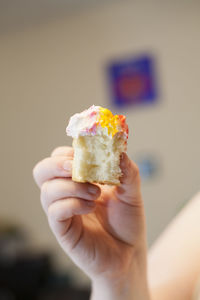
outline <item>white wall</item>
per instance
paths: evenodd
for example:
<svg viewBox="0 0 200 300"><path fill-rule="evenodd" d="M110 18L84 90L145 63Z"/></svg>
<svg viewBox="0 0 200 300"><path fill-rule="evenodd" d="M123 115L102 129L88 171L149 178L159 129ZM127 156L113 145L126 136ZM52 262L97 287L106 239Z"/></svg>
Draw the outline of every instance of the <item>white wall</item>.
<svg viewBox="0 0 200 300"><path fill-rule="evenodd" d="M130 129L129 154L133 157L144 151L153 152L160 157L162 164L161 176L143 184L143 193L147 213L148 237L150 242L154 239L185 202L199 189L200 151L200 90L199 86L200 78L200 41L199 36L200 20L199 15L200 1L155 1L143 1L123 1L61 18L42 25L29 27L0 36L0 84L1 114L0 118L1 142L1 154L0 158L1 180L0 216L22 224L31 237L33 246L43 248L48 246L57 254L58 264L71 265L62 252L50 232L39 202L39 192L32 179L32 168L37 161L48 155L58 145L70 144L71 140L65 136L65 126L70 115L94 104L108 106L108 97L105 81L105 64L111 59L149 51L157 57L157 72L159 76L160 92L159 102L156 106L139 108L123 112L127 115Z"/></svg>

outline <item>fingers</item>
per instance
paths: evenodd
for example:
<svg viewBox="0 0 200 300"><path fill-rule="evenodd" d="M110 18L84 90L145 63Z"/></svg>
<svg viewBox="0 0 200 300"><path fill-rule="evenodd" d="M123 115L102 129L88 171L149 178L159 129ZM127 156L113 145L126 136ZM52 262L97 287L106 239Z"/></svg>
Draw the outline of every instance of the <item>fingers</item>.
<svg viewBox="0 0 200 300"><path fill-rule="evenodd" d="M95 207L95 202L83 200L84 199L74 198L66 198L68 199L63 199L55 202L50 205L48 209L48 216L49 218L55 220L53 221L61 222L66 220L76 215L85 214L93 208Z"/></svg>
<svg viewBox="0 0 200 300"><path fill-rule="evenodd" d="M90 201L94 201L95 200L99 197L100 193L100 188L97 186L92 184L86 183L80 183L74 182L70 179L66 179L58 178L60 179L56 179L48 181L47 181L42 185L41 190L41 202L44 209L47 214L48 212L48 207L54 202L61 199L68 198L75 198L73 197L79 198Z"/></svg>
<svg viewBox="0 0 200 300"><path fill-rule="evenodd" d="M96 205L95 202L87 201L82 199L74 198L69 198L67 199L63 199L55 202L50 205L48 209L48 218L49 224L52 230L56 236L60 237L65 236L67 232L68 233L70 226L73 221L71 218L75 216L91 213L95 208ZM73 241L73 237L71 237L70 240Z"/></svg>
<svg viewBox="0 0 200 300"><path fill-rule="evenodd" d="M80 215L91 213L95 208L96 204L94 201L99 197L100 193L100 187L87 183L80 183L74 182L70 179L65 179L59 178L48 181L43 184L41 190L41 200L43 208L46 213L48 218L49 224L53 232L56 236L59 242L64 242L73 245L78 238L77 235L81 227L82 228ZM70 228L73 222L73 230L70 230ZM65 238L65 241L62 241L62 238ZM77 230L74 229L77 227Z"/></svg>
<svg viewBox="0 0 200 300"><path fill-rule="evenodd" d="M51 157L45 159L40 162L34 167L33 172L33 176L36 182L39 187L46 181L52 179L56 177L71 177L72 175L72 168L73 152L73 148L71 147L66 147L62 146L64 147L59 147L57 148L52 152Z"/></svg>
<svg viewBox="0 0 200 300"><path fill-rule="evenodd" d="M44 182L48 180L52 179L56 177L71 177L72 173L72 159L71 159L66 156L57 156L53 157L50 157L43 160L37 164L33 170L33 175L36 182L39 187L41 187Z"/></svg>
<svg viewBox="0 0 200 300"><path fill-rule="evenodd" d="M69 236L68 229L71 229L71 223L73 228L82 228L81 224L82 220L79 215L91 213L97 204L94 201L100 196L101 190L99 186L88 183L81 183L73 182L71 178L72 174L73 148L69 147L59 147L53 151L50 157L43 160L36 165L33 171L33 175L37 184L41 189L41 202L44 210L47 215L52 230L56 235L59 240L67 231L67 236ZM70 239L71 240L77 239L74 233L79 231L69 230L72 235Z"/></svg>
<svg viewBox="0 0 200 300"><path fill-rule="evenodd" d="M54 156L67 156L72 158L74 153L73 148L71 147L65 146L61 146L63 147L59 147L53 150L53 152L51 154L52 158Z"/></svg>
<svg viewBox="0 0 200 300"><path fill-rule="evenodd" d="M120 165L123 176L120 179L120 185L116 187L115 193L116 193L118 198L123 201L132 204L137 200L139 199L141 194L140 189L140 179L139 170L137 166L133 161L129 159L126 153L123 153L121 158Z"/></svg>

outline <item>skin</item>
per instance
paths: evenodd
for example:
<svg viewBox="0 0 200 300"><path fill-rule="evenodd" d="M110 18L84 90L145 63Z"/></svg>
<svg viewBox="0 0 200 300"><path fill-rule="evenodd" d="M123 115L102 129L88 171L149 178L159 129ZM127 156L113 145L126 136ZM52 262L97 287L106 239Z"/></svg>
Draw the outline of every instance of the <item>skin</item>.
<svg viewBox="0 0 200 300"><path fill-rule="evenodd" d="M155 243L149 252L148 275L151 292L151 296L152 300L169 300L173 299L180 300L195 300L194 295L195 288L200 277L200 208L200 193L197 193L188 203L172 221Z"/></svg>
<svg viewBox="0 0 200 300"><path fill-rule="evenodd" d="M96 185L88 183L81 183L73 182L71 178L72 172L73 149L70 147L61 147L54 150L50 157L43 160L36 165L33 171L34 178L41 190L41 200L42 206L47 216L50 227L60 245L66 253L74 262L79 267L91 278L92 284L92 291L91 300L130 299L150 300L147 284L146 273L146 235L144 209L140 189L140 178L138 168L128 157L125 153L122 154L120 165L122 171L121 184L117 186Z"/></svg>
<svg viewBox="0 0 200 300"><path fill-rule="evenodd" d="M41 202L48 219L49 224L57 240L65 252L74 262L80 268L90 277L92 284L91 300L186 300L192 300L194 291L197 280L200 275L200 220L199 216L200 208L200 193L196 195L176 217L149 251L148 270L148 285L147 281L147 267L146 232L144 210L140 188L140 178L137 166L130 160L126 154L122 155L120 164L122 172L121 184L116 187L73 182L71 178L72 172L73 151L72 147L61 147L54 150L51 156L43 160L36 165L33 171L34 178L41 190Z"/></svg>

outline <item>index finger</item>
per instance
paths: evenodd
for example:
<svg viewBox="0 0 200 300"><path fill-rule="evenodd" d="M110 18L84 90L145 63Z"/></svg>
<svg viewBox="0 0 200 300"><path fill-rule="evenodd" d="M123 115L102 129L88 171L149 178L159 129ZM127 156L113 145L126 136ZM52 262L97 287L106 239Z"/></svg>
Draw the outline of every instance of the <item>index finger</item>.
<svg viewBox="0 0 200 300"><path fill-rule="evenodd" d="M52 179L58 177L71 177L72 175L72 158L71 158L67 156L54 156L56 157L52 157L46 158L41 161L34 167L33 171L33 175L36 182L39 187L41 187L44 182Z"/></svg>
<svg viewBox="0 0 200 300"><path fill-rule="evenodd" d="M72 157L73 159L74 152L73 148L68 146L60 146L62 147L57 147L56 150L55 148L51 154L52 157L57 156L65 156Z"/></svg>

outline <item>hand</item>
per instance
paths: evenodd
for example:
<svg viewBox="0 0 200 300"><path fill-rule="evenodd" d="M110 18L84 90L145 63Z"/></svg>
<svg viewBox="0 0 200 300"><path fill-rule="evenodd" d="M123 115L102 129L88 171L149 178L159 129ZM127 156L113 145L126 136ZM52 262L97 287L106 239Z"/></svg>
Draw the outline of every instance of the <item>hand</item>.
<svg viewBox="0 0 200 300"><path fill-rule="evenodd" d="M143 204L140 189L140 178L137 166L123 153L121 160L121 168L123 175L119 186L96 185L88 183L81 183L73 182L71 178L72 172L73 149L69 147L61 147L54 150L51 157L45 159L37 164L33 171L35 180L41 189L41 202L44 210L48 218L49 224L59 243L64 250L77 265L92 279L94 283L101 282L117 283L126 280L134 274L134 268L140 264L141 271L145 278L146 266L146 243L145 222Z"/></svg>

